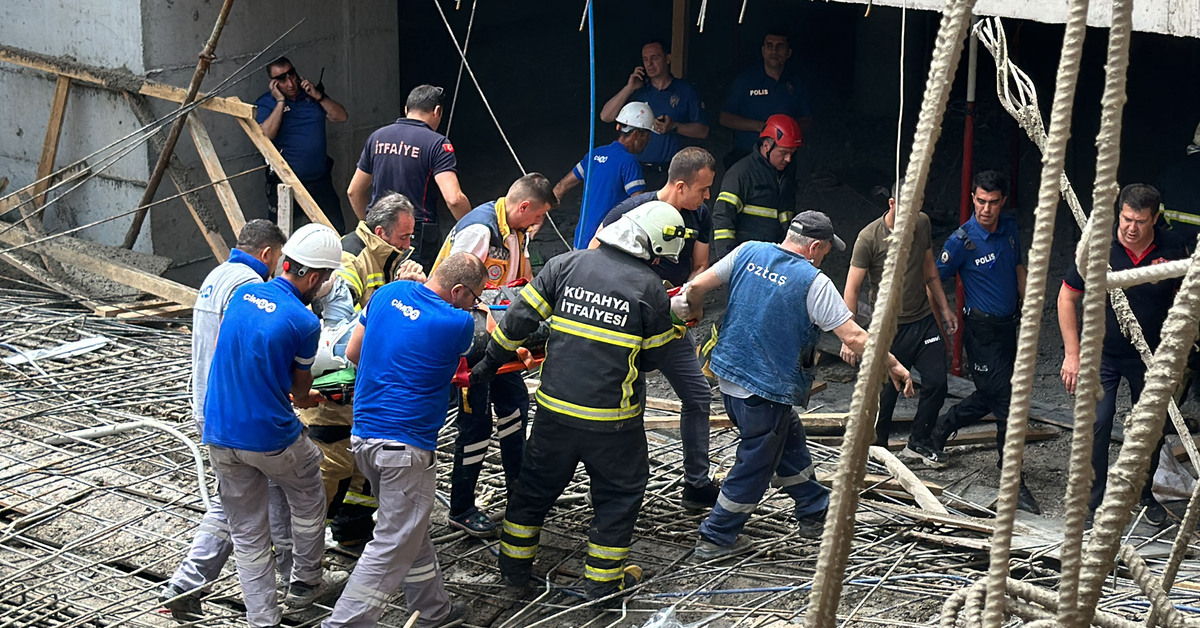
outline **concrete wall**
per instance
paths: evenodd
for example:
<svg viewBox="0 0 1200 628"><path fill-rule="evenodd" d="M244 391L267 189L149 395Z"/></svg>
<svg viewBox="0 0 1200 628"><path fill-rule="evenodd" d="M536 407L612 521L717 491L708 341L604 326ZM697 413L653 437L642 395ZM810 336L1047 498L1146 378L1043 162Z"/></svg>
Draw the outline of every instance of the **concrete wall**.
<svg viewBox="0 0 1200 628"><path fill-rule="evenodd" d="M142 72L140 8L133 2L96 3L85 0L8 0L0 5L0 42L46 54L73 58L79 62L107 67L123 67L135 72ZM5 64L0 66L0 164L0 175L10 178L10 192L34 181L55 88L55 77ZM146 148L139 146L94 180L61 200L54 200L47 208L44 222L48 229L63 230L97 221L135 206L142 195L148 173ZM121 94L76 84L70 91L57 158L59 167L82 159L138 127ZM121 242L130 219L126 216L82 231L82 236L110 244ZM138 250L150 251L150 241L139 242ZM88 161L97 165L97 157Z"/></svg>
<svg viewBox="0 0 1200 628"><path fill-rule="evenodd" d="M301 75L315 82L324 67L323 80L327 94L347 107L349 119L345 124L328 124L329 153L335 161L334 184L341 191L347 185L367 135L381 123L400 116L396 4L391 2L325 2L318 0L257 0L235 3L217 47L217 58L203 84L204 89L214 89L244 65L249 65L223 95L234 96L251 103L267 90L266 63L280 55L288 55ZM167 3L145 0L142 4L144 39L144 64L151 79L186 87L193 73L197 56L209 36L222 2L215 0L202 3ZM168 210L152 215L156 252L183 262L207 256L208 251L185 208L176 202ZM229 176L263 165L264 161L234 120L208 111L198 115L208 128ZM262 171L235 178L233 185L247 219L267 216ZM176 153L199 179L204 172L190 140L186 135ZM201 276L212 266L212 259L179 270L183 280ZM228 242L233 239L215 196L206 191L209 206L217 213ZM251 62L254 56L298 22L303 22L270 51ZM157 115L170 111L164 103L154 103ZM348 204L343 200L346 216L353 216Z"/></svg>
<svg viewBox="0 0 1200 628"><path fill-rule="evenodd" d="M376 127L401 115L398 71L397 9L394 2L342 2L259 0L235 2L215 51L217 55L201 88L209 92L237 73L221 94L252 102L266 90L265 64L280 54L289 56L302 75L315 81L323 68L326 92L348 108L350 121L329 127L329 153L335 159L334 184L341 190L347 185L365 138ZM186 88L221 7L221 0L183 3L152 0L96 3L79 0L10 0L0 4L0 42L44 54L68 56L84 64L125 69L170 84ZM0 63L0 171L16 188L34 180L54 88L54 77ZM47 228L63 230L135 208L158 153L142 146L47 210ZM140 126L121 94L77 84L72 87L57 162L59 167L85 156ZM172 257L178 267L167 275L194 284L216 263L182 202L174 199L152 209L135 248ZM233 119L204 110L197 114L208 128L227 173L232 176L265 163ZM246 218L266 217L262 172L253 172L232 181ZM189 136L185 131L177 147L177 155L196 183L208 182ZM108 244L120 243L130 221L127 216L86 231L86 236ZM207 189L200 196L212 211L228 243L234 238L215 195ZM298 22L303 22L275 47L253 62L253 56ZM176 105L151 99L150 104L156 116L168 115ZM168 176L159 188L157 200L178 193Z"/></svg>

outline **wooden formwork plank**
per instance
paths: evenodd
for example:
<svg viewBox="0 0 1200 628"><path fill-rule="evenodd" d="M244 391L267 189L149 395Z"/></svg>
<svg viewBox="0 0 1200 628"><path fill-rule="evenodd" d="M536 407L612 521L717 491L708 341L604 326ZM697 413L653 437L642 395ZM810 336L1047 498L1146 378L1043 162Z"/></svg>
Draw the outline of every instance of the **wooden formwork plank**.
<svg viewBox="0 0 1200 628"><path fill-rule="evenodd" d="M214 184L214 189L235 235L240 233L246 221L242 210L218 156L205 126L196 116L192 114L187 120L189 131L204 166L211 180Z"/></svg>
<svg viewBox="0 0 1200 628"><path fill-rule="evenodd" d="M247 135L266 159L277 177L284 183L291 186L296 201L312 222L319 223L333 228L331 223L279 152L270 139L266 137L258 123L252 118L237 118L237 120Z"/></svg>
<svg viewBox="0 0 1200 628"><path fill-rule="evenodd" d="M45 136L39 161L36 172L36 181L33 193L35 206L40 208L45 200L45 191L49 185L49 177L52 173L57 154L71 82L71 78L60 74L57 79ZM40 216L29 220L36 220L40 226L41 221Z"/></svg>

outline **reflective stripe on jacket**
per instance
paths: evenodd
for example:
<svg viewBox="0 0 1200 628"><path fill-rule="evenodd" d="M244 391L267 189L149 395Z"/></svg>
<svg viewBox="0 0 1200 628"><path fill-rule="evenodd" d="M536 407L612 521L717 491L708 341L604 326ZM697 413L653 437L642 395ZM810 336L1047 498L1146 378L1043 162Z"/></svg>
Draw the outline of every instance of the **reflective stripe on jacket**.
<svg viewBox="0 0 1200 628"><path fill-rule="evenodd" d="M604 244L599 249L575 251L552 258L532 283L524 287L494 331L487 350L491 358L505 361L537 327L540 321L550 318L550 333L536 398L540 408L566 424L594 431L616 431L642 428L645 392L643 371L656 369L661 347L682 335L671 323L669 301L661 281L645 262Z"/></svg>
<svg viewBox="0 0 1200 628"><path fill-rule="evenodd" d="M739 244L746 241L763 241L777 243L781 241L795 212L796 199L794 165L790 165L781 173L756 151L735 163L728 171L723 179L714 207L713 220L714 240L733 240Z"/></svg>

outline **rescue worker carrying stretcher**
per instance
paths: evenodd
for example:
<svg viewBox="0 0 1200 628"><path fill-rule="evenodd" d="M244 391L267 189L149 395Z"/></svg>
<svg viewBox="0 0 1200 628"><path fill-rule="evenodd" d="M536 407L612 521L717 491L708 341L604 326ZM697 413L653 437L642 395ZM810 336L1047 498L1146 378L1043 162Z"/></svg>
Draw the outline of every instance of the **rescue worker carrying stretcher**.
<svg viewBox="0 0 1200 628"><path fill-rule="evenodd" d="M643 423L645 389L643 372L657 369L664 345L681 336L682 330L672 325L667 291L649 265L659 258L673 259L681 250L688 232L678 211L664 201L650 201L599 232L600 248L570 252L551 259L533 282L525 287L494 331L485 356L472 370L471 385L487 381L544 319L550 319L550 333L537 396L537 411L517 484L510 497L501 532L499 567L505 583L523 589L529 581L544 519L582 461L589 478L594 517L589 528L585 568L586 594L591 600L604 597L640 582L641 568L625 564L648 478L648 455Z"/></svg>
<svg viewBox="0 0 1200 628"><path fill-rule="evenodd" d="M529 404L527 389L520 371L497 376L493 381L469 387L461 391L455 425L458 431L451 480L449 525L476 537L490 537L495 535L495 524L475 504L475 490L492 435L492 411L494 406L506 487L511 492L521 468ZM455 226L445 241L431 272L436 270L444 260L456 253L467 252L479 258L487 269L486 289L495 289L534 278L526 250L528 239L527 230L540 226L546 213L557 204L552 185L541 173L530 173L516 180L502 198L484 204L467 213Z"/></svg>
<svg viewBox="0 0 1200 628"><path fill-rule="evenodd" d="M727 283L730 287L729 304L712 358L712 370L717 374L726 410L740 432L735 462L721 489L716 505L700 526L694 557L705 561L732 556L750 550L751 541L740 534L769 486L775 486L794 499L798 535L808 538L820 537L829 500L826 488L817 480L802 424L793 407L808 405L815 368L815 348L821 331L831 331L856 354L864 352L868 333L857 325L832 281L818 269L829 251L846 249L825 213L809 210L798 215L791 223L783 243L747 242L690 282L672 300L673 313L682 320L700 320L705 295ZM894 385L908 397L914 392L909 372L890 353L886 356L888 375ZM780 313L786 313L787 324L779 324Z"/></svg>
<svg viewBox="0 0 1200 628"><path fill-rule="evenodd" d="M356 466L350 447L353 412L351 400L355 370L345 358L345 347L360 311L365 308L375 290L396 279L423 282L426 278L420 265L409 258L412 252L410 247L415 227L415 208L404 195L393 193L377 199L354 231L341 238L341 266L326 287L330 292L314 300L312 310L321 318L322 332L317 355L311 370L315 377L314 388L325 394L329 402L298 411L299 417L309 430L309 435L322 451L321 471L327 499L327 513L333 538L343 550L357 555L371 538L377 502L368 483ZM325 384L340 382L341 395L331 395Z"/></svg>

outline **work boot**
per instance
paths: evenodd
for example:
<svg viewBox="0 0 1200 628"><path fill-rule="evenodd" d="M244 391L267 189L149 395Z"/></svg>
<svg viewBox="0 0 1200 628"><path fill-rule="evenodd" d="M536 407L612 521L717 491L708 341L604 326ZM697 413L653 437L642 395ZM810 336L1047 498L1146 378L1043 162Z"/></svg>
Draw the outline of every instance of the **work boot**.
<svg viewBox="0 0 1200 628"><path fill-rule="evenodd" d="M451 608L446 617L436 621L423 622L420 617L414 625L414 628L443 628L460 625L468 610L467 602L457 599L451 600Z"/></svg>
<svg viewBox="0 0 1200 628"><path fill-rule="evenodd" d="M475 507L470 510L457 516L448 516L448 523L450 527L464 531L470 536L478 538L490 538L496 536L496 525L484 514Z"/></svg>
<svg viewBox="0 0 1200 628"><path fill-rule="evenodd" d="M1022 478L1019 488L1017 508L1036 515L1041 515L1041 510L1034 496Z"/></svg>
<svg viewBox="0 0 1200 628"><path fill-rule="evenodd" d="M293 610L307 609L327 595L336 598L344 587L349 577L349 573L345 571L331 571L327 570L323 572L321 580L315 584L309 584L301 582L291 582L285 601L285 605Z"/></svg>
<svg viewBox="0 0 1200 628"><path fill-rule="evenodd" d="M698 561L703 562L711 560L727 558L743 554L752 549L753 543L750 539L744 536L737 537L733 544L726 546L715 543L701 536L693 551L693 557Z"/></svg>
<svg viewBox="0 0 1200 628"><path fill-rule="evenodd" d="M186 593L172 584L168 584L159 595L159 600L165 608L169 610L173 619L181 623L196 622L203 619L203 614L199 591Z"/></svg>
<svg viewBox="0 0 1200 628"><path fill-rule="evenodd" d="M592 600L601 599L619 591L626 591L641 582L643 575L643 571L639 566L632 564L626 564L622 571L622 578L616 588L594 589L589 587L586 593L587 599Z"/></svg>
<svg viewBox="0 0 1200 628"><path fill-rule="evenodd" d="M682 493L681 501L681 505L685 510L692 511L698 511L709 510L716 504L720 491L720 482L713 480L709 480L708 483L700 487L694 487L685 483Z"/></svg>
<svg viewBox="0 0 1200 628"><path fill-rule="evenodd" d="M947 466L948 462L948 457L944 450L940 448L936 448L932 443L915 440L910 439L906 447L900 452L899 457L907 459L919 461L926 466L934 468L943 468Z"/></svg>
<svg viewBox="0 0 1200 628"><path fill-rule="evenodd" d="M827 512L827 508L818 512L800 517L797 517L797 529L798 535L804 538L817 539L822 537Z"/></svg>
<svg viewBox="0 0 1200 628"><path fill-rule="evenodd" d="M1145 510L1143 514L1145 520L1149 523L1155 526L1161 526L1167 522L1168 518L1167 510L1153 497L1143 497L1138 505Z"/></svg>

